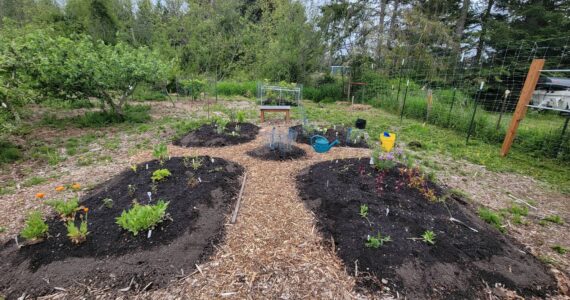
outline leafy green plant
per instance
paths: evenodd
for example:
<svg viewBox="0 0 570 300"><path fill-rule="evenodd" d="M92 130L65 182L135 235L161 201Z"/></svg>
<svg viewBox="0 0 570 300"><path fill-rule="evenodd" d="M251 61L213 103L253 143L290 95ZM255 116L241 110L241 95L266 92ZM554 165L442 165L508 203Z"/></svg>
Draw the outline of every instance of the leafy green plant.
<svg viewBox="0 0 570 300"><path fill-rule="evenodd" d="M503 219L500 215L493 211L489 209L485 208L481 207L483 208L479 208L478 213L480 217L480 218L500 231L504 233L505 232L505 228L503 226Z"/></svg>
<svg viewBox="0 0 570 300"><path fill-rule="evenodd" d="M159 223L163 221L166 216L166 210L168 206L168 202L164 202L163 200L159 200L155 205L141 205L137 203L128 211L123 211L121 215L116 220L117 224L122 228L130 232L136 236L141 231L154 228Z"/></svg>
<svg viewBox="0 0 570 300"><path fill-rule="evenodd" d="M194 170L198 170L203 164L203 159L201 158L195 157L193 158L192 159L191 165L193 169Z"/></svg>
<svg viewBox="0 0 570 300"><path fill-rule="evenodd" d="M44 202L51 207L59 214L62 219L72 219L75 215L75 213L79 206L78 198L75 197L68 200L51 200Z"/></svg>
<svg viewBox="0 0 570 300"><path fill-rule="evenodd" d="M545 217L540 221L544 221L542 225L546 225L546 222L548 222L560 225L564 224L564 222L560 216L558 215L550 215Z"/></svg>
<svg viewBox="0 0 570 300"><path fill-rule="evenodd" d="M245 122L246 116L244 111L238 111L236 114L237 122L239 123L243 123ZM236 131L238 131L237 128Z"/></svg>
<svg viewBox="0 0 570 300"><path fill-rule="evenodd" d="M26 239L32 241L41 239L47 235L49 227L48 226L43 219L41 213L36 211L30 213L27 217L25 226L21 232L20 235Z"/></svg>
<svg viewBox="0 0 570 300"><path fill-rule="evenodd" d="M105 207L110 209L111 208L114 206L114 202L113 200L109 198L106 198L102 200L103 206L105 206Z"/></svg>
<svg viewBox="0 0 570 300"><path fill-rule="evenodd" d="M86 220L81 220L81 222L79 226L75 225L74 221L70 220L68 221L66 225L68 238L70 239L72 243L77 244L83 243L86 239L87 235L89 234L87 224L87 220L85 219Z"/></svg>
<svg viewBox="0 0 570 300"><path fill-rule="evenodd" d="M376 249L384 245L384 243L392 241L390 236L383 236L379 231L376 236L368 236L366 241L365 246L368 247Z"/></svg>
<svg viewBox="0 0 570 300"><path fill-rule="evenodd" d="M172 175L168 169L159 169L155 171L154 171L151 178L153 182L161 181L162 180Z"/></svg>
<svg viewBox="0 0 570 300"><path fill-rule="evenodd" d="M436 234L432 231L430 230L426 230L421 236L423 241L431 245L434 245L435 243L435 238Z"/></svg>
<svg viewBox="0 0 570 300"><path fill-rule="evenodd" d="M130 166L131 170L135 173L137 173L137 168L138 168L136 164L134 164Z"/></svg>
<svg viewBox="0 0 570 300"><path fill-rule="evenodd" d="M164 161L168 156L168 149L165 143L159 143L153 147L153 157L158 160L159 160L160 164L162 165Z"/></svg>
<svg viewBox="0 0 570 300"><path fill-rule="evenodd" d="M560 245L557 245L550 247L556 252L563 255L564 254L566 254L569 250L569 249Z"/></svg>
<svg viewBox="0 0 570 300"><path fill-rule="evenodd" d="M222 134L223 134L225 130L228 123L227 121L222 118L218 118L215 123L216 129L216 133L221 135Z"/></svg>
<svg viewBox="0 0 570 300"><path fill-rule="evenodd" d="M368 212L368 206L366 204L362 204L360 207L360 216L364 218L367 218Z"/></svg>

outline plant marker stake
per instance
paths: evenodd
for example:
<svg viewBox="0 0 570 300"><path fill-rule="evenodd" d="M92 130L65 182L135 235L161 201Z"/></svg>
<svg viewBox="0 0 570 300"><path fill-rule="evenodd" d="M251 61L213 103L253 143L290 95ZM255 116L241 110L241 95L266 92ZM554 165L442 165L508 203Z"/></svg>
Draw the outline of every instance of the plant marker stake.
<svg viewBox="0 0 570 300"><path fill-rule="evenodd" d="M386 215L387 217L389 213L389 209L387 206L386 211Z"/></svg>
<svg viewBox="0 0 570 300"><path fill-rule="evenodd" d="M327 180L326 185L327 189L329 185L329 180Z"/></svg>
<svg viewBox="0 0 570 300"><path fill-rule="evenodd" d="M232 215L231 222L233 224L235 223L237 218L237 214L239 209L243 193L244 190L247 177L247 172L246 172L243 179L241 188L239 193L238 198L236 205L236 206Z"/></svg>
<svg viewBox="0 0 570 300"><path fill-rule="evenodd" d="M214 163L214 158L211 158L211 163Z"/></svg>
<svg viewBox="0 0 570 300"><path fill-rule="evenodd" d="M152 202L152 194L149 190L149 192L147 192L147 194L149 198L149 203Z"/></svg>
<svg viewBox="0 0 570 300"><path fill-rule="evenodd" d="M152 234L152 230L151 228L148 232L147 237L147 239L150 239Z"/></svg>
<svg viewBox="0 0 570 300"><path fill-rule="evenodd" d="M148 164L146 164L146 170L148 170Z"/></svg>
<svg viewBox="0 0 570 300"><path fill-rule="evenodd" d="M374 164L374 157L370 157L370 161L369 164L372 165Z"/></svg>
<svg viewBox="0 0 570 300"><path fill-rule="evenodd" d="M202 182L202 181L200 177L198 177L198 180L201 184Z"/></svg>
<svg viewBox="0 0 570 300"><path fill-rule="evenodd" d="M468 133L466 140L466 145L468 144L470 136L471 136L473 128L473 124L476 113L481 92L484 86L484 81L482 81L480 85L480 87L477 93L475 100L475 105L472 116L469 128Z"/></svg>

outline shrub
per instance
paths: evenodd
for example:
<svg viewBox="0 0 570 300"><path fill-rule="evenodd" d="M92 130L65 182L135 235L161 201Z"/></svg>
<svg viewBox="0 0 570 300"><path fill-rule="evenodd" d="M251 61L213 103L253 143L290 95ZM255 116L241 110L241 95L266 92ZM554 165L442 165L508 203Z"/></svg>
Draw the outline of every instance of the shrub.
<svg viewBox="0 0 570 300"><path fill-rule="evenodd" d="M167 177L171 176L171 174L169 170L167 169L160 169L155 171L154 171L151 178L153 182L158 181L160 181Z"/></svg>
<svg viewBox="0 0 570 300"><path fill-rule="evenodd" d="M159 200L156 205L141 205L137 203L128 211L123 211L120 217L116 219L117 224L122 228L130 232L136 236L141 231L154 228L159 223L163 221L166 215L166 210L168 206L168 202L164 202L163 200Z"/></svg>
<svg viewBox="0 0 570 300"><path fill-rule="evenodd" d="M47 224L44 221L40 212L34 211L29 214L26 220L25 228L20 233L21 236L28 240L37 240L42 238L46 236L49 228Z"/></svg>
<svg viewBox="0 0 570 300"><path fill-rule="evenodd" d="M201 93L205 91L206 83L205 81L196 79L189 79L187 80L180 80L180 85L183 91L183 94L191 96L193 100L197 100Z"/></svg>
<svg viewBox="0 0 570 300"><path fill-rule="evenodd" d="M165 100L167 99L167 95L161 90L153 87L147 84L140 84L142 85L138 85L133 93L133 96L134 100L139 101L144 101L148 100L159 101Z"/></svg>
<svg viewBox="0 0 570 300"><path fill-rule="evenodd" d="M78 200L77 198L71 198L73 199L65 200L54 200L46 201L45 203L50 206L64 219L72 219L74 216L77 209L79 205Z"/></svg>
<svg viewBox="0 0 570 300"><path fill-rule="evenodd" d="M487 223L498 229L500 231L504 233L505 231L504 227L502 225L503 219L500 215L489 209L485 208L480 208L478 212L481 219L485 221Z"/></svg>

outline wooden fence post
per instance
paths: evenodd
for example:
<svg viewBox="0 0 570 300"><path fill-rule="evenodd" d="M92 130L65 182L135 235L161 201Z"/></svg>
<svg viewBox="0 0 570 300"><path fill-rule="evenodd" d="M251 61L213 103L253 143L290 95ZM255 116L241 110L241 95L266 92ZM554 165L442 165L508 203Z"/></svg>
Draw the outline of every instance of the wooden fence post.
<svg viewBox="0 0 570 300"><path fill-rule="evenodd" d="M542 69L545 63L545 59L533 59L530 67L514 113L505 137L501 150L501 156L505 157L508 153L514 140L520 122L524 117L527 110L527 106L530 102L533 93L536 87Z"/></svg>

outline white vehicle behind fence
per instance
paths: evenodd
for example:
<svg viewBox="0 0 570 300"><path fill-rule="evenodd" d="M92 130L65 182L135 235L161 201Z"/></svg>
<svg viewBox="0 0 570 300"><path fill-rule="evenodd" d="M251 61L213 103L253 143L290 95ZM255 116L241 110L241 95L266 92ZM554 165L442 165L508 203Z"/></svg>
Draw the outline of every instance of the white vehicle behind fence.
<svg viewBox="0 0 570 300"><path fill-rule="evenodd" d="M570 78L541 77L532 97L532 105L536 108L541 109L543 106L545 109L566 110L570 110Z"/></svg>

